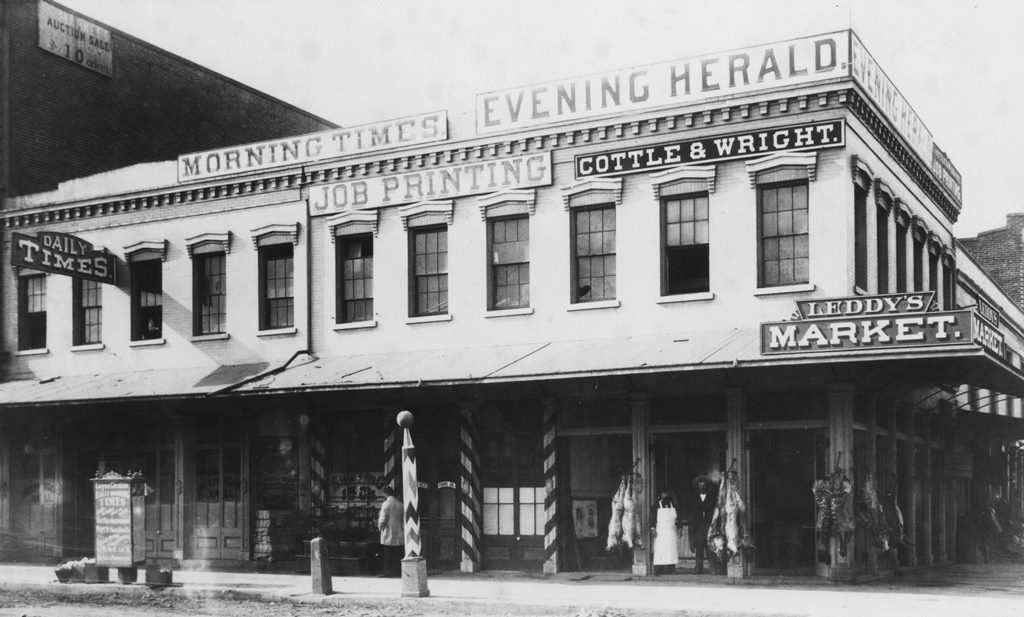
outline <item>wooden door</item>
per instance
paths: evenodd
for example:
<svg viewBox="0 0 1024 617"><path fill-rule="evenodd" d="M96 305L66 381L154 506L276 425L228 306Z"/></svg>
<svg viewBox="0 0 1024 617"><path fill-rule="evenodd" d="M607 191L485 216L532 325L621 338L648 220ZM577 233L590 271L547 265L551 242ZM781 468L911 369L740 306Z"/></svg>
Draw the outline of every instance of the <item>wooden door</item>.
<svg viewBox="0 0 1024 617"><path fill-rule="evenodd" d="M491 413L491 418L482 423L490 429L482 433L483 457L483 511L482 564L485 569L504 570L539 571L544 561L544 531L545 521L541 416L540 409L510 408Z"/></svg>
<svg viewBox="0 0 1024 617"><path fill-rule="evenodd" d="M16 472L18 487L13 520L21 546L21 553L28 559L56 557L60 555L60 524L61 483L59 454L56 448L25 449L18 457L18 468Z"/></svg>
<svg viewBox="0 0 1024 617"><path fill-rule="evenodd" d="M238 445L198 446L195 452L195 476L192 509L192 559L238 559L243 544L244 524L242 494L242 453Z"/></svg>
<svg viewBox="0 0 1024 617"><path fill-rule="evenodd" d="M177 530L179 524L177 510L177 479L175 454L173 448L155 448L136 453L136 468L143 473L148 489L145 499L145 538L147 558L169 559L174 557L174 552L177 547Z"/></svg>

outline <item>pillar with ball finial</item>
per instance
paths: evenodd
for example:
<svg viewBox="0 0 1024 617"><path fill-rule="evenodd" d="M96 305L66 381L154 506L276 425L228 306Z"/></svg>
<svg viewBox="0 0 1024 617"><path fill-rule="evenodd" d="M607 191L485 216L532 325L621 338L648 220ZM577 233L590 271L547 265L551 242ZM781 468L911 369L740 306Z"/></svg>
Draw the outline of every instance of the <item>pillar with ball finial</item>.
<svg viewBox="0 0 1024 617"><path fill-rule="evenodd" d="M397 413L396 422L403 430L402 463L404 522L405 556L402 561L402 596L411 597L424 597L429 596L426 561L422 554L422 547L419 522L418 505L418 485L416 456L410 429L414 421L413 414L406 410Z"/></svg>

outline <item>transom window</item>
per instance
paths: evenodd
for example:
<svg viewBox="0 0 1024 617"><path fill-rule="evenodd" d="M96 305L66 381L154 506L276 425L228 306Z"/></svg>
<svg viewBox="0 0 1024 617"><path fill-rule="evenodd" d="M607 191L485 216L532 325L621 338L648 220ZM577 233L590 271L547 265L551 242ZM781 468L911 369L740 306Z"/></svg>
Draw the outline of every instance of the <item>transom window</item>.
<svg viewBox="0 0 1024 617"><path fill-rule="evenodd" d="M226 332L226 279L225 272L226 256L222 253L196 254L193 259L194 275L193 279L195 287L194 293L195 303L194 311L195 319L194 330L197 335L222 333Z"/></svg>
<svg viewBox="0 0 1024 617"><path fill-rule="evenodd" d="M336 239L336 268L337 274L336 323L346 323L373 320L373 241L371 233L350 236L341 236Z"/></svg>
<svg viewBox="0 0 1024 617"><path fill-rule="evenodd" d="M448 313L448 265L447 226L437 227L415 228L411 230L412 257L411 304L411 312L413 316L441 315Z"/></svg>
<svg viewBox="0 0 1024 617"><path fill-rule="evenodd" d="M260 285L260 330L294 327L294 261L292 244L275 244L259 247Z"/></svg>
<svg viewBox="0 0 1024 617"><path fill-rule="evenodd" d="M760 267L759 284L764 287L805 283L809 281L808 189L806 183L759 186Z"/></svg>
<svg viewBox="0 0 1024 617"><path fill-rule="evenodd" d="M708 194L702 194L662 199L663 235L663 277L662 294L667 295L709 291L709 223Z"/></svg>
<svg viewBox="0 0 1024 617"><path fill-rule="evenodd" d="M19 340L19 350L41 349L46 347L47 324L46 305L46 278L44 274L23 276L18 278Z"/></svg>
<svg viewBox="0 0 1024 617"><path fill-rule="evenodd" d="M102 283L92 280L75 278L73 282L73 343L77 345L98 344L102 339Z"/></svg>
<svg viewBox="0 0 1024 617"><path fill-rule="evenodd" d="M489 259L491 290L489 304L490 309L497 310L528 307L530 303L529 220L527 216L513 218L490 220L489 225L490 261Z"/></svg>
<svg viewBox="0 0 1024 617"><path fill-rule="evenodd" d="M601 207L573 209L572 214L574 243L573 248L573 294L572 299L573 303L609 300L616 298L616 212L613 203Z"/></svg>

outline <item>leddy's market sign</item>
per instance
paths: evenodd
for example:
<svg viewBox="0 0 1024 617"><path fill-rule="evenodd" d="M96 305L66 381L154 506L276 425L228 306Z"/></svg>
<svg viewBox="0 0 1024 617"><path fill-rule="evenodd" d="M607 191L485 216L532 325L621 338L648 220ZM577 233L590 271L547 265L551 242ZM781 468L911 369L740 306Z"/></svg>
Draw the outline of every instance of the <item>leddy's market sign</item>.
<svg viewBox="0 0 1024 617"><path fill-rule="evenodd" d="M929 291L875 296L865 296L797 302L797 310L792 321L761 323L761 353L765 354L854 351L859 350L979 344L996 355L1002 355L1002 335L970 310L931 311L934 293Z"/></svg>
<svg viewBox="0 0 1024 617"><path fill-rule="evenodd" d="M17 233L12 233L11 258L12 266L60 274L112 284L116 282L115 256L107 251L95 249L91 243L71 234L41 231L35 237Z"/></svg>

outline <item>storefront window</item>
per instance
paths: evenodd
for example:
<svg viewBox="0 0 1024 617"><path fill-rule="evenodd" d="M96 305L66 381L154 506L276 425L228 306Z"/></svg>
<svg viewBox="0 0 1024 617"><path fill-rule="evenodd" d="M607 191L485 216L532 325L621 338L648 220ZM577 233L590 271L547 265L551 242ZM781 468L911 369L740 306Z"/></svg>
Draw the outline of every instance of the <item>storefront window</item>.
<svg viewBox="0 0 1024 617"><path fill-rule="evenodd" d="M626 427L631 427L631 414L627 402L613 399L589 400L568 401L559 409L560 425L566 428Z"/></svg>
<svg viewBox="0 0 1024 617"><path fill-rule="evenodd" d="M566 566L568 570L628 569L632 561L632 552L621 545L608 550L608 532L612 514L612 500L621 483L637 476L628 475L633 471L632 435L624 434L576 436L566 439L565 455L568 464L563 472L568 489L567 511L574 513L571 521L568 517L563 519L566 531Z"/></svg>
<svg viewBox="0 0 1024 617"><path fill-rule="evenodd" d="M747 420L753 422L763 422L793 420L825 420L828 416L828 407L824 392L786 392L782 393L753 393L748 398L748 411Z"/></svg>
<svg viewBox="0 0 1024 617"><path fill-rule="evenodd" d="M726 422L726 401L724 397L718 396L702 396L698 397L672 398L654 398L651 402L650 422L652 426L694 424L713 424Z"/></svg>

